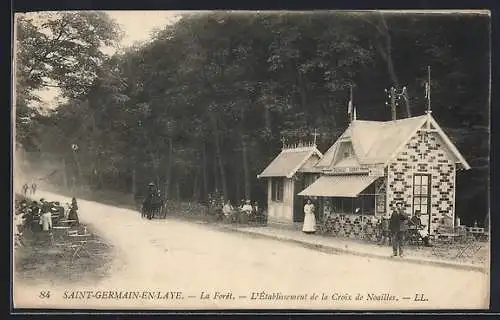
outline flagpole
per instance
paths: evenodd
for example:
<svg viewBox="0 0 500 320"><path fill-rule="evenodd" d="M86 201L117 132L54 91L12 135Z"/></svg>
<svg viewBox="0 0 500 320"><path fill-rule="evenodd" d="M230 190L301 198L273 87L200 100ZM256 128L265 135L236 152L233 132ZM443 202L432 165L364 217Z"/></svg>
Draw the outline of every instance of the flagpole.
<svg viewBox="0 0 500 320"><path fill-rule="evenodd" d="M427 94L427 98L428 102L427 107L427 113L430 114L431 112L431 68L429 65L427 69L428 77Z"/></svg>
<svg viewBox="0 0 500 320"><path fill-rule="evenodd" d="M353 120L357 120L356 108L353 101L353 86L351 83L351 90L350 97L352 105L353 115Z"/></svg>
<svg viewBox="0 0 500 320"><path fill-rule="evenodd" d="M426 88L427 104L427 112L426 110L427 117L426 126L430 131L431 127L430 121L431 115L431 69L430 64L427 68L428 77L427 82Z"/></svg>
<svg viewBox="0 0 500 320"><path fill-rule="evenodd" d="M351 82L350 87L350 98L349 102L350 112L349 117L350 115L350 121L351 123L354 119L354 112L353 95L353 85Z"/></svg>

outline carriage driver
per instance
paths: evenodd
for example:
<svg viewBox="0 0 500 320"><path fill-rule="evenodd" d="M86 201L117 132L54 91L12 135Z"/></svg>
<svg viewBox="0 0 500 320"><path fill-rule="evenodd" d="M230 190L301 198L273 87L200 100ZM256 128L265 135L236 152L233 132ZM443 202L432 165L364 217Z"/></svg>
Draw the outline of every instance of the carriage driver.
<svg viewBox="0 0 500 320"><path fill-rule="evenodd" d="M152 182L151 181L148 185L148 196L150 196L156 193L155 190L156 192L156 185Z"/></svg>
<svg viewBox="0 0 500 320"><path fill-rule="evenodd" d="M160 192L156 187L156 185L152 182L151 181L148 185L148 193L146 198L143 203L143 211L142 215L148 217L146 218L151 219L153 217L152 206L153 201L157 199L155 198L160 198Z"/></svg>

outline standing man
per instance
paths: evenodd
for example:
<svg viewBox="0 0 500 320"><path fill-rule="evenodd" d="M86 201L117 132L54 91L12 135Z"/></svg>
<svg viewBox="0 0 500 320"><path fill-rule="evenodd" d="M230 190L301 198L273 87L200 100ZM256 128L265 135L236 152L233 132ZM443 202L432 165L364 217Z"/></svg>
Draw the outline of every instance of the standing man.
<svg viewBox="0 0 500 320"><path fill-rule="evenodd" d="M28 191L29 187L27 183L25 183L22 188L23 192L23 194L26 198Z"/></svg>
<svg viewBox="0 0 500 320"><path fill-rule="evenodd" d="M143 205L143 214L147 219L151 220L153 216L153 207L155 204L156 196L157 192L156 185L152 182L151 181L148 185L148 193Z"/></svg>
<svg viewBox="0 0 500 320"><path fill-rule="evenodd" d="M406 229L407 231L407 217L404 211L402 202L396 202L396 209L392 213L390 220L390 229L392 237L393 256L397 256L399 250L399 256L403 257L403 251L402 249L404 244Z"/></svg>
<svg viewBox="0 0 500 320"><path fill-rule="evenodd" d="M31 187L31 191L32 195L35 195L37 187L37 184L34 182L33 182Z"/></svg>

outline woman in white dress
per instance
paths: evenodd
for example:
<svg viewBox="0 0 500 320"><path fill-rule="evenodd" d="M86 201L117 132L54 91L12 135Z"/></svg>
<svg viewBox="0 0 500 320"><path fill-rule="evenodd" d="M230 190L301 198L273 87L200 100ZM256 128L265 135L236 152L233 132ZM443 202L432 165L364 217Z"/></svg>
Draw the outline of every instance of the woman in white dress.
<svg viewBox="0 0 500 320"><path fill-rule="evenodd" d="M50 209L46 208L42 214L40 218L40 224L42 228L43 231L50 231L52 228L52 214Z"/></svg>
<svg viewBox="0 0 500 320"><path fill-rule="evenodd" d="M316 229L316 225L315 212L314 214L315 208L310 199L308 199L306 204L304 206L304 214L305 214L304 218L304 222L302 231L305 233L315 233Z"/></svg>

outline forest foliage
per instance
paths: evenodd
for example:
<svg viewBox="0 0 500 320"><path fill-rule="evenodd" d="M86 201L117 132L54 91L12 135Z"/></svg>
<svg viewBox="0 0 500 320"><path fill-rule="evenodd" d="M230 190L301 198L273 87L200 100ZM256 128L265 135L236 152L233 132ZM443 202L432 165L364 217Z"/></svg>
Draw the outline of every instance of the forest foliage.
<svg viewBox="0 0 500 320"><path fill-rule="evenodd" d="M482 219L488 211L489 169L489 106L490 48L489 17L485 15L364 13L356 12L290 13L235 13L217 12L184 15L176 24L167 25L156 33L151 41L107 57L98 48L120 41L120 32L116 24L104 13L80 12L52 16L41 24L27 18L17 19L18 44L16 90L17 140L34 160L42 156L56 163L64 163L65 171L55 182L62 185L72 178L78 183L101 188L133 192L150 181L156 181L171 198L204 200L209 192L219 190L230 199L251 198L265 203L265 184L255 177L280 152L283 137L288 143L311 142L314 129L319 132L318 147L323 153L348 126L347 106L351 84L358 120L390 120L390 110L385 104L387 98L384 88L407 86L407 99L398 105L398 118L424 114L426 106L424 83L427 79L427 65L432 67L432 114L456 144L473 169L458 174L457 213L463 220ZM47 113L30 107L37 98L32 92L45 86L57 86L68 100ZM71 148L72 143L80 146L76 153Z"/></svg>

